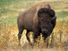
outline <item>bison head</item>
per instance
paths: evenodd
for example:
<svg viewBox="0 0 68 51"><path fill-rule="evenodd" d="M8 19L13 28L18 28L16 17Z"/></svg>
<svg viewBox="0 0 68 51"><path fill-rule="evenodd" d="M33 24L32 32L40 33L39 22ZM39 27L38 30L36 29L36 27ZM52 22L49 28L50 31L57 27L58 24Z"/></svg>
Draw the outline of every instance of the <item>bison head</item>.
<svg viewBox="0 0 68 51"><path fill-rule="evenodd" d="M43 8L39 9L37 16L38 14L38 16L40 28L42 33L48 35L48 37L51 33L54 27L53 26L52 22L55 18L56 19L54 10L52 9L46 8Z"/></svg>

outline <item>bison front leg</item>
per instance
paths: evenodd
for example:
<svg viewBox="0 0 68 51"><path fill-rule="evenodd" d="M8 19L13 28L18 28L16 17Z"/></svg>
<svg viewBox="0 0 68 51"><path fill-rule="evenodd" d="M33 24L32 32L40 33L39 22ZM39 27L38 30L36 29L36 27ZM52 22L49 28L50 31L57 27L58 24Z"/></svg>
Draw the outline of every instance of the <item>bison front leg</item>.
<svg viewBox="0 0 68 51"><path fill-rule="evenodd" d="M35 31L33 35L33 45L38 42L37 41L38 36L40 36L40 32L36 31Z"/></svg>
<svg viewBox="0 0 68 51"><path fill-rule="evenodd" d="M44 37L44 39L43 39L46 46L48 48L49 43L48 42L48 38L47 38L49 35L45 33L42 33L42 37Z"/></svg>

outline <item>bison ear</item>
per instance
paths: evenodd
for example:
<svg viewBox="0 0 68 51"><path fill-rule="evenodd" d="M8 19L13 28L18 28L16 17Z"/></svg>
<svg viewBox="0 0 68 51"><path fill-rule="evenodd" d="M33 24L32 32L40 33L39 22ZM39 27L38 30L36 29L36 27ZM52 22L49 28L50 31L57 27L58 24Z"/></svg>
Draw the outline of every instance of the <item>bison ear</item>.
<svg viewBox="0 0 68 51"><path fill-rule="evenodd" d="M51 9L49 10L49 14L51 17L55 17L55 11Z"/></svg>

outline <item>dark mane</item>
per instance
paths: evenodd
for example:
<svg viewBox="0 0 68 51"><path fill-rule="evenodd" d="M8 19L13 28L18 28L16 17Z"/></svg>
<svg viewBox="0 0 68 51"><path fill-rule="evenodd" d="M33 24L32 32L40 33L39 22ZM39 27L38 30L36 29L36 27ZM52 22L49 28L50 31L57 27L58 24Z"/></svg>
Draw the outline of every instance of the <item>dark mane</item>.
<svg viewBox="0 0 68 51"><path fill-rule="evenodd" d="M50 17L54 17L55 15L55 11L49 8L42 8L40 9L39 9L37 14L39 18L40 16L40 15L44 13L44 14L48 14Z"/></svg>

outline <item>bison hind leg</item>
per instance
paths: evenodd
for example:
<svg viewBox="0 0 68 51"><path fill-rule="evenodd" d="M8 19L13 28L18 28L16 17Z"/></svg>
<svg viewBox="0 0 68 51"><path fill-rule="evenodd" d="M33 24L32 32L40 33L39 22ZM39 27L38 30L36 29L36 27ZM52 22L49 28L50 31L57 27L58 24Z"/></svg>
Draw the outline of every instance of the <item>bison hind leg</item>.
<svg viewBox="0 0 68 51"><path fill-rule="evenodd" d="M20 41L22 34L22 33L24 29L22 25L19 25L18 27L19 31L18 36L19 44L20 46Z"/></svg>

